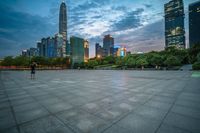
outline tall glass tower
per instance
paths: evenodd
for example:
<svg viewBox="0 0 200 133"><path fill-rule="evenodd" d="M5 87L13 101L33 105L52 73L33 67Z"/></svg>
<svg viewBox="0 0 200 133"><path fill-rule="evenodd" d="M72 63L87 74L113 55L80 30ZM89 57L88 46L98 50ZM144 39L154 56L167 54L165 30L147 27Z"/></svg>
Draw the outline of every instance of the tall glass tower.
<svg viewBox="0 0 200 133"><path fill-rule="evenodd" d="M103 43L103 47L105 51L105 56L113 56L114 52L114 38L110 35L106 35L105 37L104 35Z"/></svg>
<svg viewBox="0 0 200 133"><path fill-rule="evenodd" d="M197 44L200 45L200 32L199 34L200 26L200 0L196 2L189 5L189 40L190 48Z"/></svg>
<svg viewBox="0 0 200 133"><path fill-rule="evenodd" d="M67 39L68 35L67 37L67 7L64 1L63 1L60 6L59 19L59 35L60 33L63 37L62 53L62 57L65 57L70 55L67 55L66 51L68 48L69 47Z"/></svg>
<svg viewBox="0 0 200 133"><path fill-rule="evenodd" d="M165 4L165 37L165 41L166 47L175 46L181 48L185 48L185 36L184 19L185 15L184 14L184 5L183 0L171 0L169 3Z"/></svg>
<svg viewBox="0 0 200 133"><path fill-rule="evenodd" d="M63 1L60 6L59 21L59 33L63 35L64 38L65 36L67 40L67 8L65 2Z"/></svg>

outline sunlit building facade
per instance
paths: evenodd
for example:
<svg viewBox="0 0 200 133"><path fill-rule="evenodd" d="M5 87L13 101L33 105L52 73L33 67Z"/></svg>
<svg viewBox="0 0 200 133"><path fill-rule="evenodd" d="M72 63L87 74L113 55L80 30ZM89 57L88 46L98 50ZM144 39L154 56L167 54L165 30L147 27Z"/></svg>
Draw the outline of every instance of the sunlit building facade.
<svg viewBox="0 0 200 133"><path fill-rule="evenodd" d="M127 51L126 47L122 46L120 46L116 45L115 47L114 45L114 56L117 57L125 57L127 55Z"/></svg>
<svg viewBox="0 0 200 133"><path fill-rule="evenodd" d="M88 62L89 58L89 41L88 40L84 40L84 62Z"/></svg>
<svg viewBox="0 0 200 133"><path fill-rule="evenodd" d="M186 47L185 40L185 36L184 19L184 5L183 0L171 0L169 3L165 4L165 37L165 41L166 47L175 46L179 48L184 48Z"/></svg>
<svg viewBox="0 0 200 133"><path fill-rule="evenodd" d="M189 5L189 41L190 47L194 46L196 44L200 45L200 1L198 1Z"/></svg>

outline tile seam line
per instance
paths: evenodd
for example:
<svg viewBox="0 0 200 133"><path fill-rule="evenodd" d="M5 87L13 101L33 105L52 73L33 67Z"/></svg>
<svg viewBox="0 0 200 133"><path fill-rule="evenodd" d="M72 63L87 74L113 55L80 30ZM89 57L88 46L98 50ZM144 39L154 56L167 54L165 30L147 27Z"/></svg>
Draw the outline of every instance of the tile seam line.
<svg viewBox="0 0 200 133"><path fill-rule="evenodd" d="M46 111L50 114L45 116L47 116L53 116L58 120L60 121L58 122L60 122L72 131L74 133L76 133L70 126L66 124L61 121L59 120L61 119L57 119L59 118L54 114L49 111L45 106L38 102L38 100L32 96L30 94L27 90L23 89L23 87L15 81L14 82L19 85L22 89L30 95L30 97L31 97L39 103L39 105L41 105L44 109L45 107ZM30 120L32 121L28 121L31 122L35 120ZM45 117L44 115L44 117L42 117L43 119ZM40 116L40 118L37 119L37 120L41 118ZM20 123L19 125L21 125ZM20 128L19 127L19 129L20 129Z"/></svg>
<svg viewBox="0 0 200 133"><path fill-rule="evenodd" d="M7 91L6 91L4 83L2 82L3 87L4 85L4 91L6 94L6 98L7 96L8 100L12 114L13 117L15 122L16 127L18 132L21 133L19 126L17 123L17 120L15 115L14 110L9 97Z"/></svg>
<svg viewBox="0 0 200 133"><path fill-rule="evenodd" d="M160 129L164 122L164 121L168 115L171 111L175 104L178 99L178 98L183 92L186 87L187 87L188 83L186 83L179 94L177 94L177 95L174 102L173 102L171 106L162 120L158 127L154 133L158 133L159 129ZM189 132L191 133L190 130ZM179 129L180 129L180 128L179 127ZM185 129L184 128L184 130L185 130ZM187 131L188 131L188 130L187 129Z"/></svg>

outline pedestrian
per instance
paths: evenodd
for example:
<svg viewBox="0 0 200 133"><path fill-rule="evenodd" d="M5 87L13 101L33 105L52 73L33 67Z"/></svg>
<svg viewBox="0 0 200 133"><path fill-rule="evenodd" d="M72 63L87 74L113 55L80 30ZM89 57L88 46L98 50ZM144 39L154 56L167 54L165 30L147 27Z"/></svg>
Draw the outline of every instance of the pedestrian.
<svg viewBox="0 0 200 133"><path fill-rule="evenodd" d="M32 62L31 67L30 65L31 71L31 79L35 79L35 69L37 65L35 62Z"/></svg>

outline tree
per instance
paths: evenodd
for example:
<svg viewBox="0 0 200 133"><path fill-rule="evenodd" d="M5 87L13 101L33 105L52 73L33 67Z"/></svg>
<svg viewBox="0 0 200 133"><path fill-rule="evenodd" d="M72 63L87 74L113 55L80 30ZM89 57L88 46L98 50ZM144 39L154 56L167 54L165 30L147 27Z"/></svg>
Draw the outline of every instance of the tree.
<svg viewBox="0 0 200 133"><path fill-rule="evenodd" d="M106 65L110 63L106 60L104 60L103 63L103 65Z"/></svg>
<svg viewBox="0 0 200 133"><path fill-rule="evenodd" d="M177 57L173 56L170 56L165 60L164 64L169 67L178 66L182 65L181 64L181 62Z"/></svg>
<svg viewBox="0 0 200 133"><path fill-rule="evenodd" d="M158 54L152 54L152 56L149 60L150 64L156 67L156 69L158 69L160 65L161 66L163 62L163 57Z"/></svg>
<svg viewBox="0 0 200 133"><path fill-rule="evenodd" d="M195 62L192 66L193 70L200 70L200 62Z"/></svg>
<svg viewBox="0 0 200 133"><path fill-rule="evenodd" d="M191 48L188 50L189 57L190 63L193 63L197 61L197 56L199 52L200 54L200 44L197 44L195 45Z"/></svg>
<svg viewBox="0 0 200 133"><path fill-rule="evenodd" d="M127 61L127 66L130 68L132 68L136 66L136 59L132 57L129 57Z"/></svg>
<svg viewBox="0 0 200 133"><path fill-rule="evenodd" d="M115 61L115 64L121 66L123 66L123 58L121 57L117 57Z"/></svg>
<svg viewBox="0 0 200 133"><path fill-rule="evenodd" d="M14 65L17 66L29 66L30 65L30 61L29 57L23 56L18 56L14 58Z"/></svg>
<svg viewBox="0 0 200 133"><path fill-rule="evenodd" d="M115 62L115 58L112 56L108 56L104 58L104 61L106 61L110 64L114 64Z"/></svg>
<svg viewBox="0 0 200 133"><path fill-rule="evenodd" d="M8 56L4 58L1 64L3 65L1 66L10 66L14 65L14 60L12 56Z"/></svg>
<svg viewBox="0 0 200 133"><path fill-rule="evenodd" d="M146 65L147 67L149 63L147 61L146 57L140 56L142 57L137 58L136 63L137 66L142 68L142 71Z"/></svg>
<svg viewBox="0 0 200 133"><path fill-rule="evenodd" d="M47 58L40 56L35 56L37 57L32 57L31 60L31 62L35 62L39 65L47 65L48 63Z"/></svg>
<svg viewBox="0 0 200 133"><path fill-rule="evenodd" d="M90 60L88 63L88 67L91 68L93 68L98 65L98 62L95 60Z"/></svg>
<svg viewBox="0 0 200 133"><path fill-rule="evenodd" d="M196 59L197 57L197 62L200 62L200 53L198 53Z"/></svg>

